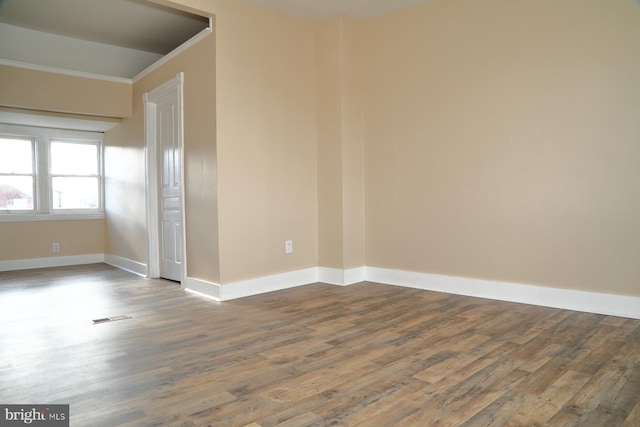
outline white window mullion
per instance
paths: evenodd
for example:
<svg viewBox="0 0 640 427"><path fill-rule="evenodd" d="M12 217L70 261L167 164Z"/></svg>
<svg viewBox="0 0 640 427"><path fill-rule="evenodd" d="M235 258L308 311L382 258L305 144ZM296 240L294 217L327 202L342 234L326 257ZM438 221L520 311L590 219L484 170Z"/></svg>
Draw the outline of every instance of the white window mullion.
<svg viewBox="0 0 640 427"><path fill-rule="evenodd" d="M99 201L100 209L103 210L105 209L105 196L104 173L104 144L102 140L98 145L97 155L98 157L97 161L98 167L99 189Z"/></svg>
<svg viewBox="0 0 640 427"><path fill-rule="evenodd" d="M49 142L46 136L39 134L36 138L36 165L37 175L36 180L37 192L37 212L44 214L49 213L51 204L50 196L49 161Z"/></svg>

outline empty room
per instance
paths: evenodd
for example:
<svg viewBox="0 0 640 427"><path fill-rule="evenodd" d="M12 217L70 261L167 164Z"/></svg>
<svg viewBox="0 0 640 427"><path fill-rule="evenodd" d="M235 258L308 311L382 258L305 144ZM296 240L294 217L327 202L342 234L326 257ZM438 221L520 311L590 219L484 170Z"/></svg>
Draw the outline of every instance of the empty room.
<svg viewBox="0 0 640 427"><path fill-rule="evenodd" d="M640 0L0 0L0 425L143 426L640 426Z"/></svg>

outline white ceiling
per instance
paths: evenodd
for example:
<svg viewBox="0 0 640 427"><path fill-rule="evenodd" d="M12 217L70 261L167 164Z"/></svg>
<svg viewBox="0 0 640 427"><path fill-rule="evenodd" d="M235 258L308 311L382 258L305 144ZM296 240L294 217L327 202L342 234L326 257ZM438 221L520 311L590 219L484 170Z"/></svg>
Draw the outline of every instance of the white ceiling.
<svg viewBox="0 0 640 427"><path fill-rule="evenodd" d="M131 79L165 55L209 26L209 19L164 7L146 0L0 0L0 61L15 65L24 64L120 78ZM246 1L281 11L290 15L312 20L318 20L337 14L346 14L358 19L366 19L422 3L429 0L229 0L234 1Z"/></svg>
<svg viewBox="0 0 640 427"><path fill-rule="evenodd" d="M59 70L118 78L131 79L173 50L209 26L209 18L189 14L142 0L0 0L0 59L4 64Z"/></svg>
<svg viewBox="0 0 640 427"><path fill-rule="evenodd" d="M160 54L166 54L208 26L208 19L161 6L142 0L0 0L0 23L78 39Z"/></svg>

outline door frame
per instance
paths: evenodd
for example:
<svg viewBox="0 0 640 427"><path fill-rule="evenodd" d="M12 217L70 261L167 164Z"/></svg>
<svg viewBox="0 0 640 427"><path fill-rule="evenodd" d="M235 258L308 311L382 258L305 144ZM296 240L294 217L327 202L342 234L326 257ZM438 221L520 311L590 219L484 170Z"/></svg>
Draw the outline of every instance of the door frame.
<svg viewBox="0 0 640 427"><path fill-rule="evenodd" d="M178 123L178 135L180 150L181 173L180 186L180 204L183 228L182 229L182 245L181 281L183 287L186 274L187 259L186 254L185 194L184 180L185 176L184 163L184 138L183 95L184 73L180 72L173 78L152 90L143 94L144 115L145 123L145 166L146 170L145 191L147 218L147 278L160 278L160 206L159 175L160 162L157 144L156 125L156 104L158 100L175 92L177 97Z"/></svg>

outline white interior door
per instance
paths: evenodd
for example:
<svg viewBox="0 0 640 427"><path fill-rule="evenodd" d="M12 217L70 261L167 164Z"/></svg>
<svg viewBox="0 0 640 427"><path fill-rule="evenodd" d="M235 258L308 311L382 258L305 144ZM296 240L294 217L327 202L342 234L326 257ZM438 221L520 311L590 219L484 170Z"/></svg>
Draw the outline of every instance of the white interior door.
<svg viewBox="0 0 640 427"><path fill-rule="evenodd" d="M184 241L182 183L183 172L182 113L182 75L145 95L147 142L147 164L148 184L147 188L149 233L149 276L166 278L171 280L182 281L184 269Z"/></svg>
<svg viewBox="0 0 640 427"><path fill-rule="evenodd" d="M160 233L160 276L168 279L182 281L182 248L183 230L181 206L181 163L182 149L178 135L177 98L173 97L163 97L156 105L156 117L157 135L161 169L159 184L160 207L159 211Z"/></svg>

